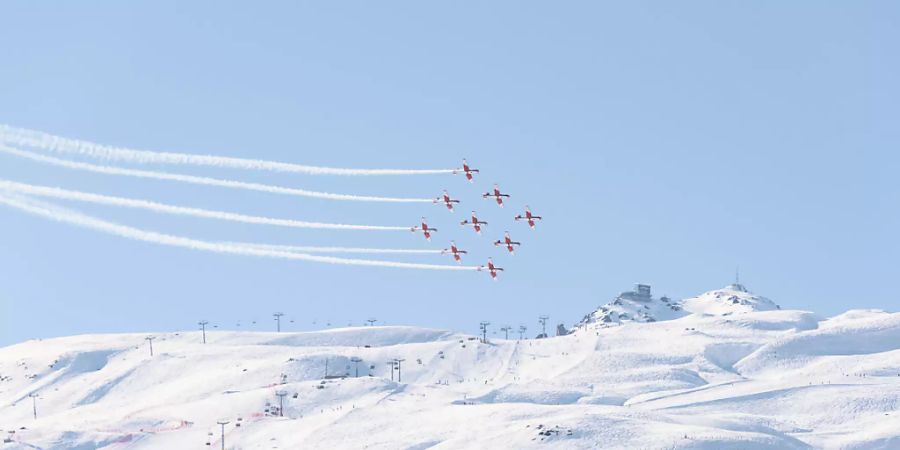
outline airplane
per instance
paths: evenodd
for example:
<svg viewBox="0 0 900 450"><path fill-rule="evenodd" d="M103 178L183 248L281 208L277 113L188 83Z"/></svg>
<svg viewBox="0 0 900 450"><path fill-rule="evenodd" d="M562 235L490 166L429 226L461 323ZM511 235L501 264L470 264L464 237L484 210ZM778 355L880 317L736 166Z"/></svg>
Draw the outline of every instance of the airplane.
<svg viewBox="0 0 900 450"><path fill-rule="evenodd" d="M410 230L412 232L423 232L424 236L426 240L430 241L431 233L438 231L437 229L429 227L426 222L426 218L422 216L422 221L421 226L411 227Z"/></svg>
<svg viewBox="0 0 900 450"><path fill-rule="evenodd" d="M463 159L463 169L455 169L452 174L464 173L467 179L470 183L474 181L473 178L473 173L477 173L481 172L477 169L470 168L466 160L467 159Z"/></svg>
<svg viewBox="0 0 900 450"><path fill-rule="evenodd" d="M542 217L533 215L529 207L526 204L525 211L525 215L518 215L515 217L515 221L526 220L529 226L533 229L535 229L535 220L542 220Z"/></svg>
<svg viewBox="0 0 900 450"><path fill-rule="evenodd" d="M471 225L474 229L476 233L480 234L482 226L489 224L487 222L481 221L477 218L475 211L472 211L471 221L469 220L464 220L460 222L461 226Z"/></svg>
<svg viewBox="0 0 900 450"><path fill-rule="evenodd" d="M483 198L494 198L499 206L503 208L503 198L509 198L511 195L501 193L499 188L497 184L494 184L493 192L488 192L483 194Z"/></svg>
<svg viewBox="0 0 900 450"><path fill-rule="evenodd" d="M513 241L510 237L509 232L506 232L503 240L499 240L494 242L494 246L505 246L510 254L514 254L514 246L521 245L521 243Z"/></svg>
<svg viewBox="0 0 900 450"><path fill-rule="evenodd" d="M461 262L461 254L467 254L467 251L459 250L457 246L454 241L451 241L451 245L450 249L442 250L441 254L451 254L456 262Z"/></svg>
<svg viewBox="0 0 900 450"><path fill-rule="evenodd" d="M497 280L498 271L504 271L504 269L495 266L491 258L488 258L488 262L486 266L479 266L477 271L488 271L493 280Z"/></svg>
<svg viewBox="0 0 900 450"><path fill-rule="evenodd" d="M453 207L453 203L458 203L461 201L452 199L446 190L444 190L442 196L437 198L432 201L436 204L439 203L443 203L447 207L450 212L454 211Z"/></svg>

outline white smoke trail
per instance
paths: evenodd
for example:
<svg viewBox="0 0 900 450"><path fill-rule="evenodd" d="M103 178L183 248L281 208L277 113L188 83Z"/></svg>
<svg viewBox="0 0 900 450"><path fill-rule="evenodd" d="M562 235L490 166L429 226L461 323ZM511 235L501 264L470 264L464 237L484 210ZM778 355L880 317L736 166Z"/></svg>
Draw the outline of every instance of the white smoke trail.
<svg viewBox="0 0 900 450"><path fill-rule="evenodd" d="M432 270L467 271L478 271L480 267L422 264L360 259L352 259L264 249L232 244L210 242L138 229L106 221L90 216L58 207L54 205L36 201L10 193L0 192L0 203L39 216L65 223L83 227L130 239L177 247L220 253L308 261L332 264Z"/></svg>
<svg viewBox="0 0 900 450"><path fill-rule="evenodd" d="M51 187L39 186L0 179L0 190L5 190L27 195L79 201L91 203L149 210L155 212L253 224L270 225L297 228L386 231L409 231L411 227L395 226L384 226L337 224L311 222L255 216L226 212L178 206L136 199L109 196Z"/></svg>
<svg viewBox="0 0 900 450"><path fill-rule="evenodd" d="M225 244L245 246L255 248L266 249L289 252L320 253L348 253L371 254L442 254L443 250L421 249L398 249L376 248L335 247L321 247L299 246L251 243L229 242Z"/></svg>
<svg viewBox="0 0 900 450"><path fill-rule="evenodd" d="M142 178L177 181L187 183L249 190L279 194L335 200L372 202L407 203L432 203L434 199L382 197L327 193L255 183L179 174L113 167L66 160L0 145L0 152L6 153L35 161L67 168L107 174L129 176Z"/></svg>
<svg viewBox="0 0 900 450"><path fill-rule="evenodd" d="M410 175L451 174L457 172L453 169L406 170L402 169L356 169L321 167L270 161L229 157L137 150L93 143L85 141L61 137L42 132L18 128L0 124L0 140L9 144L31 147L60 153L77 154L101 159L145 163L206 166L258 170L265 170L319 175L361 175L365 176L386 175Z"/></svg>

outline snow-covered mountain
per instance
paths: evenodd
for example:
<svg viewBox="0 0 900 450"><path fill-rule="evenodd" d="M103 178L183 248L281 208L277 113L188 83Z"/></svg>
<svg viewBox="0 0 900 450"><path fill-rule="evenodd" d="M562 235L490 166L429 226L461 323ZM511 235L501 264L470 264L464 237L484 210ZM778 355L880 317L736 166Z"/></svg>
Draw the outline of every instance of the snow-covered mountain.
<svg viewBox="0 0 900 450"><path fill-rule="evenodd" d="M757 311L767 311L781 308L767 298L751 294L742 284L736 283L721 289L713 290L691 298L675 301L665 296L657 298L652 296L650 285L639 284L631 291L622 292L613 300L587 315L575 325L575 329L587 326L605 326L618 325L624 322L640 322L644 323L676 319L691 314L725 315Z"/></svg>
<svg viewBox="0 0 900 450"><path fill-rule="evenodd" d="M30 341L0 349L0 438L6 438L0 449L92 450L220 448L222 431L228 449L591 449L604 448L627 449L900 449L900 313L859 310L824 319L810 312L782 310L743 291L732 289L711 292L683 302L686 308L665 310L661 299L653 300L668 319L655 321L621 320L619 326L584 326L568 335L544 339L479 341L475 336L411 327L360 327L300 333L209 332L204 345L199 332L155 334L152 357L145 334L92 335ZM644 299L625 296L619 306L643 305ZM402 360L399 370L387 361Z"/></svg>
<svg viewBox="0 0 900 450"><path fill-rule="evenodd" d="M661 320L669 320L681 317L686 315L681 306L667 297L656 298L651 295L651 289L649 285L638 284L633 291L622 292L612 301L600 307L593 312L587 315L575 325L575 329L591 325L606 326L620 324L624 321L633 322L655 322Z"/></svg>

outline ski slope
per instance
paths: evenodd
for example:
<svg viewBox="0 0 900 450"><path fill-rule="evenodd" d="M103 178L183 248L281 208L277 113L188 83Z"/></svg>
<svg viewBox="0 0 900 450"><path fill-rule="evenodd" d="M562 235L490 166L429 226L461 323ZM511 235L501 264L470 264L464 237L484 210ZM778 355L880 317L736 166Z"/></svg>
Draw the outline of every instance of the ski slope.
<svg viewBox="0 0 900 450"><path fill-rule="evenodd" d="M583 323L568 335L543 339L479 341L476 337L443 330L387 326L347 328L298 333L209 331L204 345L199 331L154 334L152 358L144 334L90 335L30 341L0 349L0 430L13 438L0 449L168 449L221 448L219 420L225 420L226 449L470 449L475 448L546 449L889 449L900 447L900 314L858 309L827 319L805 311L777 309L772 302L745 301L753 295L713 292L682 301L684 315L665 320ZM403 358L400 382L387 361ZM278 414L276 391L285 391L283 417ZM38 420L33 420L30 393L37 393ZM361 358L358 378L351 357Z"/></svg>

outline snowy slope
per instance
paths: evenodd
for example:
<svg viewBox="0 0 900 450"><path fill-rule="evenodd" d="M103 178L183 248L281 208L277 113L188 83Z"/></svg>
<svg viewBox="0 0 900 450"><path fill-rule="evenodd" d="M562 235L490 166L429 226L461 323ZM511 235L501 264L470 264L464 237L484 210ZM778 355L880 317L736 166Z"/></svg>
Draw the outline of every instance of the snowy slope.
<svg viewBox="0 0 900 450"><path fill-rule="evenodd" d="M208 344L200 343L199 332L157 334L152 358L143 334L79 336L27 342L0 349L0 435L14 429L13 442L0 445L0 449L167 449L220 448L218 420L224 420L227 449L345 449L598 448L711 449L900 448L900 315L877 311L852 311L826 320L806 311L776 310L710 314L705 306L702 313L653 322L625 321L614 327L583 327L568 335L536 340L495 340L482 344L475 337L416 327L359 327L304 333L208 332ZM386 361L402 357L402 383ZM278 413L276 391L285 391L283 418ZM33 420L30 393L37 393L38 419ZM703 295L696 298L708 303L726 299ZM352 356L361 358L358 379Z"/></svg>

